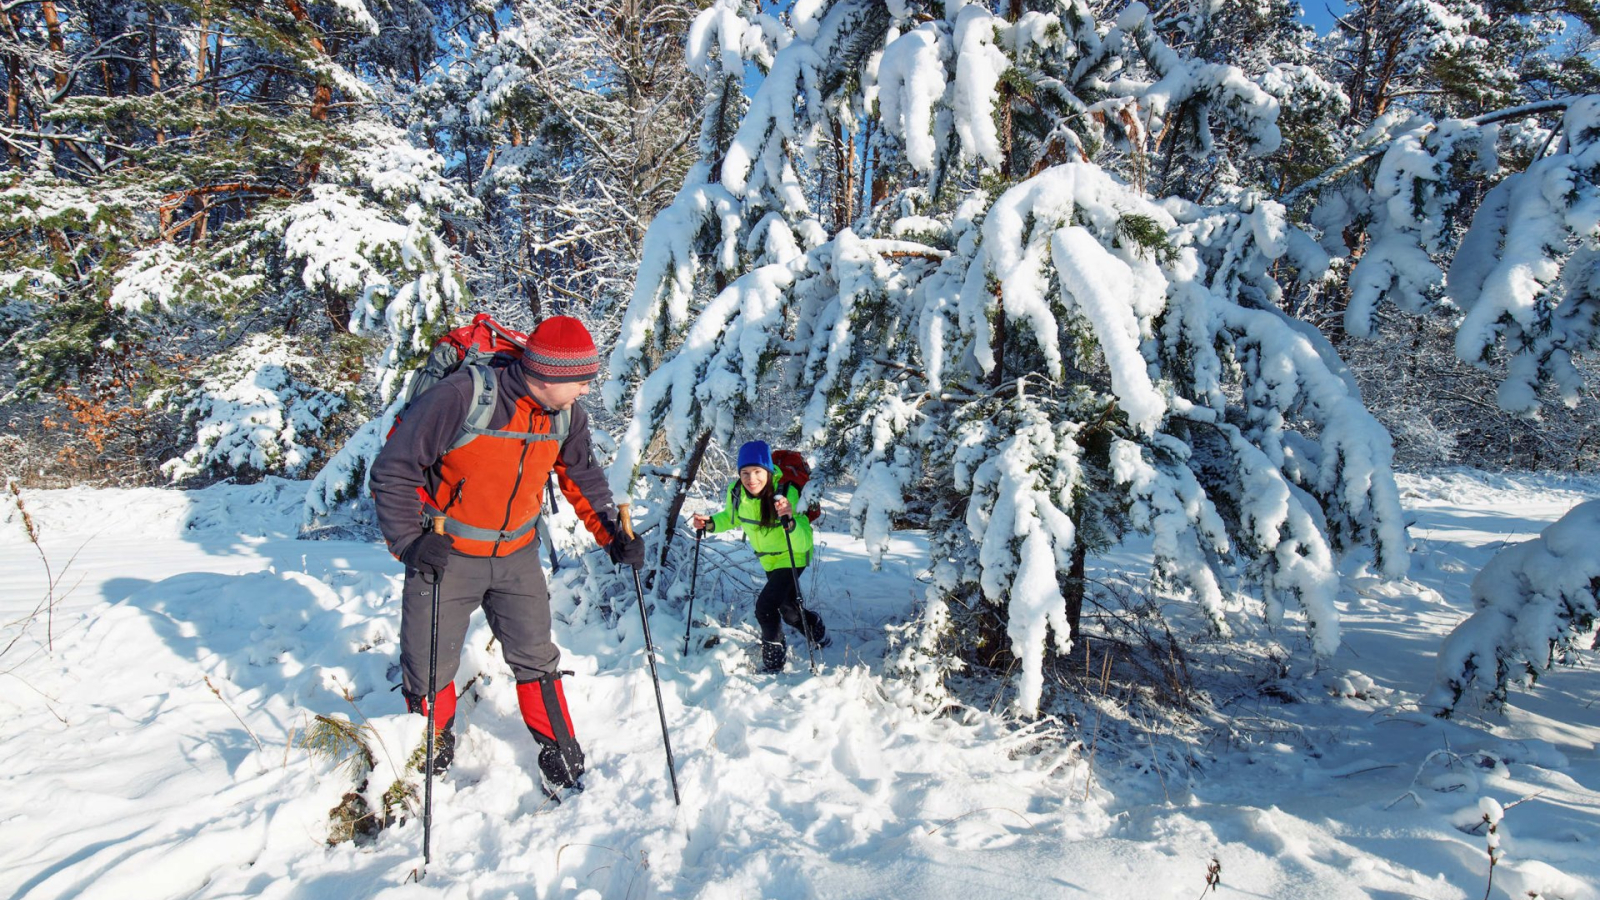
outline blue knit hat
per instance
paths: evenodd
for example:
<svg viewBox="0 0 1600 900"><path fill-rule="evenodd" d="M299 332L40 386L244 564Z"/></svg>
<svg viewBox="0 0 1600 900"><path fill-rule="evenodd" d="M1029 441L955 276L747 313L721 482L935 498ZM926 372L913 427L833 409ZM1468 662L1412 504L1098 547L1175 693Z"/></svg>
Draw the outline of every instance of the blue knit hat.
<svg viewBox="0 0 1600 900"><path fill-rule="evenodd" d="M763 441L751 441L742 445L738 454L737 469L741 470L748 466L759 466L767 470L772 470L773 464L770 449L767 443Z"/></svg>

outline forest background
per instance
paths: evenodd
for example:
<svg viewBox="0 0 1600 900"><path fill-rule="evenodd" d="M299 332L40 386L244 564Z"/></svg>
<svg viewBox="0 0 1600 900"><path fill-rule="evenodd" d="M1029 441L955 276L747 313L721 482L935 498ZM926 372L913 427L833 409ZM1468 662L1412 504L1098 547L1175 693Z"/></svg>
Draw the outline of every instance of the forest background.
<svg viewBox="0 0 1600 900"><path fill-rule="evenodd" d="M683 64L686 36L701 3L254 2L69 3L7 3L0 46L4 110L0 219L4 334L0 371L5 469L29 485L168 483L315 472L359 424L374 416L445 317L484 309L525 328L541 314L576 311L603 330L619 316L632 289L646 226L671 200L694 158L703 85ZM1221 185L1299 201L1288 210L1297 225L1313 227L1308 183L1352 155L1373 123L1396 113L1469 117L1595 90L1593 7L1575 2L1353 4L1320 38L1295 4L1162 3L1152 19L1157 32L1182 54L1237 66L1254 79L1275 68L1305 80L1280 99L1281 146L1256 157L1223 142L1186 157L1144 135L1159 173L1148 194L1204 200ZM1358 339L1344 325L1352 272L1371 238L1358 214L1328 275L1280 298L1281 307L1325 332L1358 378L1368 405L1394 436L1399 464L1591 470L1596 464L1594 392L1577 390L1574 402L1503 411L1491 400L1499 359L1460 361L1452 350L1452 311L1384 309ZM216 397L268 367L279 387L254 402L282 409L276 441L248 448L202 436L221 414ZM1486 189L1527 162L1513 156L1494 174L1477 176L1444 224L1446 262ZM843 179L824 166L809 174L817 208L839 207L841 191L872 183L859 150ZM1504 121L1537 151L1561 117L1559 108Z"/></svg>

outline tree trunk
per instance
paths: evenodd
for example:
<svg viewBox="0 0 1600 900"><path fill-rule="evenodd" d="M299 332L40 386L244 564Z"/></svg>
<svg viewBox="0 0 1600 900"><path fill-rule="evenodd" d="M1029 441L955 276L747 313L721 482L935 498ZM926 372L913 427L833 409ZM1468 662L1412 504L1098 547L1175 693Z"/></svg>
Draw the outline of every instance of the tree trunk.
<svg viewBox="0 0 1600 900"><path fill-rule="evenodd" d="M162 89L162 84L160 62L158 50L158 37L155 25L153 21L148 25L148 54L149 74L153 93L159 94ZM158 146L163 145L166 139L164 128L158 124L155 131L155 140ZM163 221L161 225L164 232L169 222Z"/></svg>
<svg viewBox="0 0 1600 900"><path fill-rule="evenodd" d="M313 89L310 116L313 121L326 123L332 97L331 86L324 77L319 75ZM285 0L286 6L295 19L307 28L310 44L318 54L328 57L328 49L316 31L315 26L300 0ZM308 151L300 166L303 182L308 184L315 179L320 171L321 150L313 149Z"/></svg>
<svg viewBox="0 0 1600 900"><path fill-rule="evenodd" d="M6 114L9 127L16 130L19 126L21 102L21 65L17 56L8 56L6 60L7 77ZM13 144L7 141L7 157L13 169L20 169L22 165L21 151Z"/></svg>
<svg viewBox="0 0 1600 900"><path fill-rule="evenodd" d="M1370 67L1374 41L1374 30L1372 20L1371 0L1362 5L1355 22L1361 33L1359 49L1346 86L1346 93L1350 100L1350 108L1346 115L1344 124L1354 124L1360 122L1365 111L1366 83Z"/></svg>
<svg viewBox="0 0 1600 900"><path fill-rule="evenodd" d="M980 596L976 602L977 634L973 649L975 662L987 668L1008 671L1016 664L1016 658L1011 650L1011 639L1009 635L1009 611L1005 606L988 602Z"/></svg>
<svg viewBox="0 0 1600 900"><path fill-rule="evenodd" d="M210 20L210 0L204 0L201 5L198 24L199 29L193 82L197 87L205 82L208 72L208 60Z"/></svg>
<svg viewBox="0 0 1600 900"><path fill-rule="evenodd" d="M211 67L214 74L220 75L223 69L225 36L222 29L218 28L215 32L215 48ZM211 93L212 104L214 108L220 105L220 96L221 78L215 76L212 80Z"/></svg>
<svg viewBox="0 0 1600 900"><path fill-rule="evenodd" d="M835 122L833 126L833 140L835 152L836 179L833 194L833 210L834 230L836 234L848 227L853 218L854 171L853 166L854 134L851 134L847 143L840 124Z"/></svg>
<svg viewBox="0 0 1600 900"><path fill-rule="evenodd" d="M1372 115L1375 119L1384 114L1391 99L1389 95L1390 85L1396 72L1401 52L1404 34L1395 34L1389 41L1385 49L1384 60L1379 72L1378 81L1373 90Z"/></svg>
<svg viewBox="0 0 1600 900"><path fill-rule="evenodd" d="M993 348L995 365L989 376L988 386L995 389L1004 381L1006 340L1006 313L1004 309L1001 289L997 284L996 289L997 306L993 322Z"/></svg>
<svg viewBox="0 0 1600 900"><path fill-rule="evenodd" d="M49 47L58 57L65 54L64 38L58 12L54 0L45 0L41 4L41 14L46 26ZM54 75L54 84L58 93L64 93L68 83L68 77L66 71L57 71Z"/></svg>
<svg viewBox="0 0 1600 900"><path fill-rule="evenodd" d="M663 531L655 566L656 570L660 570L665 561L668 549L674 536L689 489L696 480L709 444L711 433L709 429L700 433L676 483L663 520Z"/></svg>
<svg viewBox="0 0 1600 900"><path fill-rule="evenodd" d="M874 130L874 119L869 118L864 129L861 146L862 161L861 176L856 187L855 209L865 211L865 205L867 200L866 189L869 167L867 156L870 152Z"/></svg>
<svg viewBox="0 0 1600 900"><path fill-rule="evenodd" d="M1080 540L1074 543L1064 589L1065 606L1072 639L1076 641L1081 639L1081 618L1086 589L1086 565L1087 549L1085 543Z"/></svg>
<svg viewBox="0 0 1600 900"><path fill-rule="evenodd" d="M334 291L324 288L322 292L323 306L331 325L336 332L342 334L350 333L349 325L350 315L349 303Z"/></svg>

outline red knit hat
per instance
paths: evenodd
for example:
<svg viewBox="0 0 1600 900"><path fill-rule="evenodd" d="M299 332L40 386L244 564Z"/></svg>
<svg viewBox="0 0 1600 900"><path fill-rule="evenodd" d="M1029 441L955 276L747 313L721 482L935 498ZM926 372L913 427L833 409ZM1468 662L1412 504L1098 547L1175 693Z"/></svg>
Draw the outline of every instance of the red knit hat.
<svg viewBox="0 0 1600 900"><path fill-rule="evenodd" d="M599 369L599 354L591 335L578 319L567 316L557 316L545 320L531 333L521 361L522 366L532 375L546 382L580 382L595 379Z"/></svg>

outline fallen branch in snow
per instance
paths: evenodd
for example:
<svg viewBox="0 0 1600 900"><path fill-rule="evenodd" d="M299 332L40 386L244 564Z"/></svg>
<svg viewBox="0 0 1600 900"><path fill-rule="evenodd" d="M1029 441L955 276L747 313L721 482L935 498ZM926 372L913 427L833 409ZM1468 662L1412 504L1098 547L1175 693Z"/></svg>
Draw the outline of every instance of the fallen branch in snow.
<svg viewBox="0 0 1600 900"><path fill-rule="evenodd" d="M1398 764L1385 764L1381 765L1372 766L1361 769L1333 776L1335 778L1348 778L1357 775L1375 771L1398 767Z"/></svg>
<svg viewBox="0 0 1600 900"><path fill-rule="evenodd" d="M556 868L559 873L561 862L561 855L568 847L586 847L598 849L604 849L617 855L626 861L631 861L631 857L627 854L614 848L599 844L576 842L560 845L557 851L556 860Z"/></svg>
<svg viewBox="0 0 1600 900"><path fill-rule="evenodd" d="M45 707L50 714L63 724L68 724L68 720L57 711L50 701L55 700L10 670L3 673L17 679L24 686L33 691L45 700Z"/></svg>
<svg viewBox="0 0 1600 900"><path fill-rule="evenodd" d="M1406 791L1389 802L1383 807L1386 811L1408 796L1419 809L1423 805L1414 788L1429 763L1435 759L1441 757L1445 759L1447 768L1453 769L1457 764L1465 765L1460 756L1450 749L1446 738L1446 748L1431 751L1419 765L1410 785ZM1459 789L1459 784L1454 787Z"/></svg>

